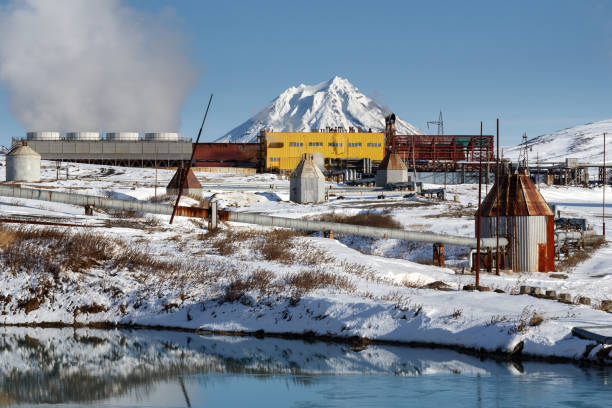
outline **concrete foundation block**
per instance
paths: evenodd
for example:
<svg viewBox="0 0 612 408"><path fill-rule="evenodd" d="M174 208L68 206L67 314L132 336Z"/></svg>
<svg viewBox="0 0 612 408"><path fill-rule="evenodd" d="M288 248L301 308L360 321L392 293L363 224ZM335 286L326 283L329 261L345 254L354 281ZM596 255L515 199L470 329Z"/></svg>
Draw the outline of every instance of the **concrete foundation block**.
<svg viewBox="0 0 612 408"><path fill-rule="evenodd" d="M562 293L560 294L559 294L557 299L561 302L566 303L572 303L572 299L571 294L567 293Z"/></svg>
<svg viewBox="0 0 612 408"><path fill-rule="evenodd" d="M557 296L557 294L555 290L548 290L544 293L546 293L546 297L551 298L556 298Z"/></svg>
<svg viewBox="0 0 612 408"><path fill-rule="evenodd" d="M542 291L541 288L537 287L531 287L530 294L535 296L542 295Z"/></svg>
<svg viewBox="0 0 612 408"><path fill-rule="evenodd" d="M490 287L484 286L478 286L478 290L482 292L489 292L491 291Z"/></svg>
<svg viewBox="0 0 612 408"><path fill-rule="evenodd" d="M579 304L586 305L591 305L591 299L588 297L579 297L578 302Z"/></svg>
<svg viewBox="0 0 612 408"><path fill-rule="evenodd" d="M531 288L532 287L523 285L524 286L520 286L520 294L527 294L531 293Z"/></svg>
<svg viewBox="0 0 612 408"><path fill-rule="evenodd" d="M464 286L463 285L463 290L469 291L473 291L477 289L476 288L475 285L469 284Z"/></svg>
<svg viewBox="0 0 612 408"><path fill-rule="evenodd" d="M603 300L601 303L601 309L605 311L609 311L612 312L612 300Z"/></svg>

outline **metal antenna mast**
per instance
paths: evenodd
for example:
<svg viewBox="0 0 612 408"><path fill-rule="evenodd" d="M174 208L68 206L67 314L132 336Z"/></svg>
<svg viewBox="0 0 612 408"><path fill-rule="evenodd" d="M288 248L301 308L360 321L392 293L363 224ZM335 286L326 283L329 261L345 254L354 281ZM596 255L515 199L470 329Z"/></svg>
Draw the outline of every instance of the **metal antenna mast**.
<svg viewBox="0 0 612 408"><path fill-rule="evenodd" d="M528 145L527 138L527 134L523 132L522 139L521 148L519 153L519 157L517 165L517 173L521 168L524 169L528 169L528 152L530 149Z"/></svg>
<svg viewBox="0 0 612 408"><path fill-rule="evenodd" d="M428 120L427 125L428 130L430 125L437 125L437 134L439 135L443 135L444 133L444 125L442 112L440 109L439 117L437 121L429 121Z"/></svg>

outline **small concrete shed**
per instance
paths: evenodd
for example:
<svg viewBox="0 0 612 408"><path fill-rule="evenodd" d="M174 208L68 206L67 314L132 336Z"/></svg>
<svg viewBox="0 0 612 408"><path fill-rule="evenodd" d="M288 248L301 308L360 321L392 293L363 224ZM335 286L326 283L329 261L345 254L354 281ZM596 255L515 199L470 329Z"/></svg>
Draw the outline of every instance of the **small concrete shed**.
<svg viewBox="0 0 612 408"><path fill-rule="evenodd" d="M29 146L25 140L20 143L15 145L6 155L6 181L39 182L40 178L41 156Z"/></svg>
<svg viewBox="0 0 612 408"><path fill-rule="evenodd" d="M325 178L319 166L316 164L312 155L305 155L290 176L290 201L298 203L320 203L325 201Z"/></svg>
<svg viewBox="0 0 612 408"><path fill-rule="evenodd" d="M481 238L494 238L496 234L496 221L499 214L499 231L500 237L507 237L509 244L507 250L500 258L500 268L510 268L516 272L548 272L555 271L554 222L554 214L528 175L524 174L513 174L500 177L500 190L496 183L489 192L481 206Z"/></svg>
<svg viewBox="0 0 612 408"><path fill-rule="evenodd" d="M177 195L180 189L182 181L186 178L183 191L184 196L190 195L198 197L202 196L203 190L202 186L194 174L191 168L187 169L183 168L178 168L173 177L169 183L166 188L166 193L170 195Z"/></svg>
<svg viewBox="0 0 612 408"><path fill-rule="evenodd" d="M406 166L398 153L388 152L377 169L375 183L377 187L386 187L388 184L408 182L408 171Z"/></svg>

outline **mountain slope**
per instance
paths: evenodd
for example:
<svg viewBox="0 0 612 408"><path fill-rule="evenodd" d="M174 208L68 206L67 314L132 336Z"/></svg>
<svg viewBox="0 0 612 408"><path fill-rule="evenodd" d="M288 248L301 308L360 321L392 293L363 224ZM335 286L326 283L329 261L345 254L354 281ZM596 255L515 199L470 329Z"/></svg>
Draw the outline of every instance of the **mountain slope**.
<svg viewBox="0 0 612 408"><path fill-rule="evenodd" d="M329 127L361 127L366 130L370 128L374 131L383 131L385 126L384 117L388 112L382 105L362 94L347 80L339 77L335 77L328 81L311 86L302 84L296 87L291 87L285 91L261 111L254 116L216 140L218 142L252 142L257 140L257 135L262 128L277 131L307 131ZM401 134L411 134L422 133L419 129L409 123L398 118L396 122L397 132Z"/></svg>
<svg viewBox="0 0 612 408"><path fill-rule="evenodd" d="M540 160L551 161L564 161L567 157L580 159L578 161L584 161L601 162L603 159L603 133L605 132L609 135L606 140L606 150L612 152L612 119L599 121L569 128L548 134L541 135L531 139L527 142L531 149L529 153L529 157L530 161L535 160L537 155ZM510 158L516 160L519 155L520 146L509 147L504 148L504 157Z"/></svg>

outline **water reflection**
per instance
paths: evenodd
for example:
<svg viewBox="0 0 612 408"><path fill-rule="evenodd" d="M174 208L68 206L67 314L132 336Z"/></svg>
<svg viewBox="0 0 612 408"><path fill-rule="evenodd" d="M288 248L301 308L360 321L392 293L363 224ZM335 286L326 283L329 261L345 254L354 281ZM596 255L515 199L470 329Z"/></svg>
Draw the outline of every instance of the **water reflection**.
<svg viewBox="0 0 612 408"><path fill-rule="evenodd" d="M346 345L266 338L207 336L175 332L140 330L132 331L120 330L1 328L0 333L0 405L19 403L88 403L101 400L122 401L127 397L133 403L165 390L170 382L182 406L192 405L194 391L225 381L224 389L237 378L255 379L260 388L267 381L277 384L281 378L287 386L302 389L314 386L327 401L335 395L333 389L321 388L338 381L340 375L360 374L352 379L353 396L366 391L359 388L361 378L369 378L369 396L377 383L383 390L391 383L383 378L415 376L466 378L480 391L482 378L520 378L527 375L530 382L544 384L552 388L571 388L576 381L589 382L610 392L610 369L583 368L573 365L533 363L518 364L483 360L449 350L384 346L373 346L359 352L352 351ZM321 375L332 376L321 382ZM521 381L512 380L518 388Z"/></svg>

